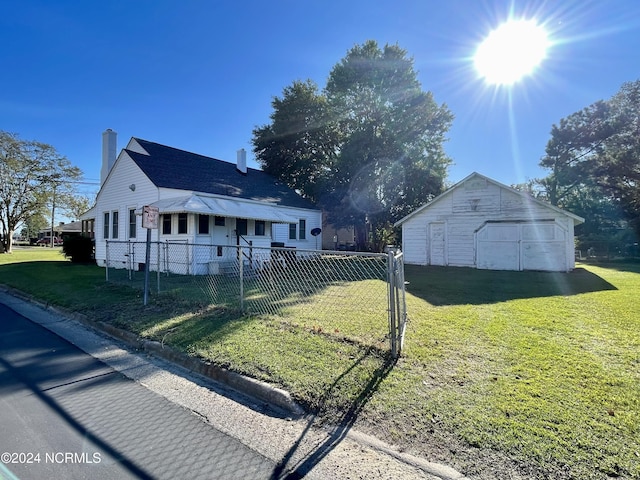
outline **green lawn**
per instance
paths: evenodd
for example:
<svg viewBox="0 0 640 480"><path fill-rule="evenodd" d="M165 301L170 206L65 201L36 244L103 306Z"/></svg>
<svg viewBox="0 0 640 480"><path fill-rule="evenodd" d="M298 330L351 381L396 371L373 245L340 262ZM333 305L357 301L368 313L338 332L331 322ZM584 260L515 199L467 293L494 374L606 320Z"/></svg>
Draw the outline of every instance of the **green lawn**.
<svg viewBox="0 0 640 480"><path fill-rule="evenodd" d="M530 478L640 478L640 303L640 264L583 265L571 274L528 272L493 272L459 268L407 267L409 320L403 357L396 363L390 361L383 339L386 327L362 320L356 311L309 319L295 310L285 317L244 317L216 305L194 304L174 295L153 296L150 306L143 308L139 291L105 284L103 268L70 264L54 249L33 249L0 255L0 281L42 299L137 332L226 367L281 386L326 422L359 428L431 460L446 462L468 475L484 478L508 478L508 469Z"/></svg>

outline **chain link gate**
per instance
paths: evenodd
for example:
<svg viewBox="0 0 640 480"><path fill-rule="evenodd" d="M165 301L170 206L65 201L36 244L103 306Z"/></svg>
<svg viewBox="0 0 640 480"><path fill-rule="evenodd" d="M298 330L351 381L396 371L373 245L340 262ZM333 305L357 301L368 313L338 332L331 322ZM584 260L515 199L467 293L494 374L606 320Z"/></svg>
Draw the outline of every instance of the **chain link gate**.
<svg viewBox="0 0 640 480"><path fill-rule="evenodd" d="M355 324L352 320L354 316L362 321L348 333L372 345L388 341L391 355L396 359L401 353L407 318L404 285L404 266L402 253L391 251L387 254L375 253L308 250L277 247L195 244L184 242L152 242L148 265L145 261L145 242L109 240L106 244L106 278L108 282L125 284L142 289L145 271L153 272L151 288L154 293L172 293L187 301L212 304L247 314L282 316L294 319L295 323L305 323L322 328L326 331L344 331L339 322ZM388 326L384 327L386 313Z"/></svg>
<svg viewBox="0 0 640 480"><path fill-rule="evenodd" d="M389 322L391 353L394 358L399 358L404 345L404 338L406 326L408 319L406 304L405 288L406 284L404 274L404 258L402 252L398 252L390 251L388 259L389 310Z"/></svg>

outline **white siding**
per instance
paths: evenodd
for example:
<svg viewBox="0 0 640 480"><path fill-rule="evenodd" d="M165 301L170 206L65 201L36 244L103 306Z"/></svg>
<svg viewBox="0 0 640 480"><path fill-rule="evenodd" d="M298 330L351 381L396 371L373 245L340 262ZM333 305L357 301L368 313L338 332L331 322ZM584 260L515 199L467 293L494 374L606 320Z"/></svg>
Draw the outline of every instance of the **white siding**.
<svg viewBox="0 0 640 480"><path fill-rule="evenodd" d="M504 269L520 269L569 270L574 268L573 239L574 221L561 211L531 199L480 176L474 176L445 193L426 207L421 209L402 223L403 247L406 263L424 265L441 262L437 257L433 263L430 258L430 225L445 223L445 265ZM523 261L519 248L503 240L496 240L494 247L483 244L482 258L486 265L477 265L478 258L476 233L489 222L509 222L550 223L555 227L553 241L542 238L529 239ZM544 235L545 229L538 231L519 228L518 235ZM492 253L488 252L486 248L493 248ZM500 248L496 248L500 241Z"/></svg>
<svg viewBox="0 0 640 480"><path fill-rule="evenodd" d="M324 231L317 237L311 236L311 230L315 228L322 228L322 211L304 209L289 207L280 207L283 212L296 218L305 220L305 239L300 239L299 231L300 223L296 224L296 239L289 239L289 224L281 223L274 223L271 230L274 242L282 242L288 247L295 247L299 249L310 250L322 249Z"/></svg>
<svg viewBox="0 0 640 480"><path fill-rule="evenodd" d="M104 238L104 212L119 211L119 217L118 240L128 240L129 208L140 209L144 206L158 200L158 190L124 151L116 162L98 195L95 208L96 218L95 224L96 258L98 264L103 266L106 255L106 244ZM137 216L136 240L146 240L146 230L141 227L141 217ZM157 239L157 231L153 231L152 239ZM130 185L135 185L135 190L130 189ZM111 227L108 239L112 238Z"/></svg>

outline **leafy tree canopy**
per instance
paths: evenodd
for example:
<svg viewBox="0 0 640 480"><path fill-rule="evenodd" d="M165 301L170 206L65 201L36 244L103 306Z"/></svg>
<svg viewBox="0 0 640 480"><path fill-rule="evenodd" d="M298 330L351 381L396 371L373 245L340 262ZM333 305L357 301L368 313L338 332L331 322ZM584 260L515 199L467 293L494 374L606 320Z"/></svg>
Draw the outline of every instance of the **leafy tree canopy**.
<svg viewBox="0 0 640 480"><path fill-rule="evenodd" d="M591 214L600 215L605 225L607 217L613 221L624 217L640 236L640 80L623 84L621 88L611 99L597 102L561 120L559 124L552 127L551 136L546 148L546 154L542 159L540 165L550 170L550 175L540 181L546 192L549 202L570 209L590 220ZM621 211L623 217L613 214Z"/></svg>
<svg viewBox="0 0 640 480"><path fill-rule="evenodd" d="M38 233L43 230L51 226L44 214L35 214L29 218L23 223L23 227L21 231L21 235L26 239L34 238L38 237Z"/></svg>
<svg viewBox="0 0 640 480"><path fill-rule="evenodd" d="M42 214L46 205L55 197L57 192L62 197L73 189L73 182L80 178L81 172L78 168L73 166L50 145L35 141L22 140L15 134L0 131L0 221L2 240L5 250L10 253L13 234L19 224L26 221L35 215Z"/></svg>
<svg viewBox="0 0 640 480"><path fill-rule="evenodd" d="M254 153L262 168L323 207L330 221L338 226L355 225L361 247L380 248L382 243L391 241L390 232L393 223L432 197L442 192L450 160L442 148L454 117L445 105L438 105L430 92L423 91L407 52L396 45L387 45L381 49L375 41L370 41L352 48L331 71L326 86L321 92L312 81L297 81L283 90L283 96L274 98L270 124L254 129L253 136Z"/></svg>

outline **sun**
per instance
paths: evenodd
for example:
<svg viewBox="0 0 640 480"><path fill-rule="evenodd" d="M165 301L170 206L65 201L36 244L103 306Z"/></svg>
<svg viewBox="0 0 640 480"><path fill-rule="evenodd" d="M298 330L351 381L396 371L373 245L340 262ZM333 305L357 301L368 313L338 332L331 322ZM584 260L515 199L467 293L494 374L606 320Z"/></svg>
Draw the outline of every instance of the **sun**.
<svg viewBox="0 0 640 480"><path fill-rule="evenodd" d="M500 85L511 85L534 71L546 57L550 42L546 30L533 20L510 20L491 32L479 46L474 57L474 62L476 69L480 75L488 83Z"/></svg>

